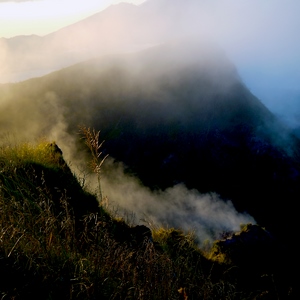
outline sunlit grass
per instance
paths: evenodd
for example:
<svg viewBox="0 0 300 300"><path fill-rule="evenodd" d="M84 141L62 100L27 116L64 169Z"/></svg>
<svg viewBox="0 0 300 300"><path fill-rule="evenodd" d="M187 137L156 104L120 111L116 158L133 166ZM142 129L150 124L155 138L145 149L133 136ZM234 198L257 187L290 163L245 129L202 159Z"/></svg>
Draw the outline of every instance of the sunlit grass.
<svg viewBox="0 0 300 300"><path fill-rule="evenodd" d="M57 151L55 142L41 141L37 143L25 143L27 142L11 145L0 145L0 163L4 166L16 167L20 165L23 165L29 162L33 162L44 165L54 167L58 164L61 159L61 154Z"/></svg>

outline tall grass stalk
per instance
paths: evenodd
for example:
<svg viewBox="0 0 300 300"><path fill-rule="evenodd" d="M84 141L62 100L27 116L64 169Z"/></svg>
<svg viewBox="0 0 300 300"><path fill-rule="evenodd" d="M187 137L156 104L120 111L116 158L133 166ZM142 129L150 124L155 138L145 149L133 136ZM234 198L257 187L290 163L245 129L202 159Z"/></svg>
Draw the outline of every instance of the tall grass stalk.
<svg viewBox="0 0 300 300"><path fill-rule="evenodd" d="M92 158L90 164L92 171L97 174L99 200L101 204L103 201L103 197L101 183L101 168L105 160L108 156L108 154L103 157L101 149L104 142L105 141L100 141L100 131L97 131L88 127L84 126L80 125L82 126L79 126L79 131L83 139L91 154Z"/></svg>

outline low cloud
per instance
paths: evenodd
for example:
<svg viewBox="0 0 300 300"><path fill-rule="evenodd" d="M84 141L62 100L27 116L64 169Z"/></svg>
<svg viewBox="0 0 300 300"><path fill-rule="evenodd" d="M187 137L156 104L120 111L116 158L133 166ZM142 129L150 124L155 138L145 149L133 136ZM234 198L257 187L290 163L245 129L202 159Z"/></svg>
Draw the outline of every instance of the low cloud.
<svg viewBox="0 0 300 300"><path fill-rule="evenodd" d="M236 211L231 201L223 201L216 193L202 194L194 189L189 189L183 184L179 184L164 190L151 191L148 187L142 186L138 179L125 173L123 163L114 161L112 158L108 158L104 164L102 179L102 189L103 195L107 197L109 209L124 217L134 215L134 220L135 224L147 224L154 227L161 226L179 228L187 231L194 231L199 243L202 244L207 240L211 241L221 236L225 232L240 231L240 224L256 223L253 217L246 213L240 213ZM97 189L97 185L93 184L92 189Z"/></svg>

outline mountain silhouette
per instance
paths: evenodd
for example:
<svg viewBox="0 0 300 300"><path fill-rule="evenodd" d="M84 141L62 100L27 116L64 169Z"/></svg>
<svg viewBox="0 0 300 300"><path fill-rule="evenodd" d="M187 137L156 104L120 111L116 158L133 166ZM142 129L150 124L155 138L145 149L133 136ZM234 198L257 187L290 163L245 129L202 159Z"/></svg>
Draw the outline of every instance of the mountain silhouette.
<svg viewBox="0 0 300 300"><path fill-rule="evenodd" d="M87 18L44 36L31 35L0 39L0 65L2 71L0 75L0 83L11 82L16 82L43 75L85 60L98 57L109 54L123 52L133 52L169 39L176 33L176 20L171 18L174 14L169 16L158 14L157 5L148 5L152 3L151 1L145 5L138 6L127 3L122 3L110 6L106 9Z"/></svg>

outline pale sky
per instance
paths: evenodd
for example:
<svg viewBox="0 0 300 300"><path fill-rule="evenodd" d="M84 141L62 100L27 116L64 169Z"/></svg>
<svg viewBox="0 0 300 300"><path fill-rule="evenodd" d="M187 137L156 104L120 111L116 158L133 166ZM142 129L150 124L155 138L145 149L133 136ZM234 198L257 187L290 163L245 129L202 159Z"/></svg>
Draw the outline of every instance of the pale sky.
<svg viewBox="0 0 300 300"><path fill-rule="evenodd" d="M110 5L125 2L132 3L138 5L146 0L29 0L17 0L13 1L9 0L0 0L0 38L3 37L8 38L19 35L25 35L36 34L42 36L55 31L61 28L74 23L104 9Z"/></svg>

